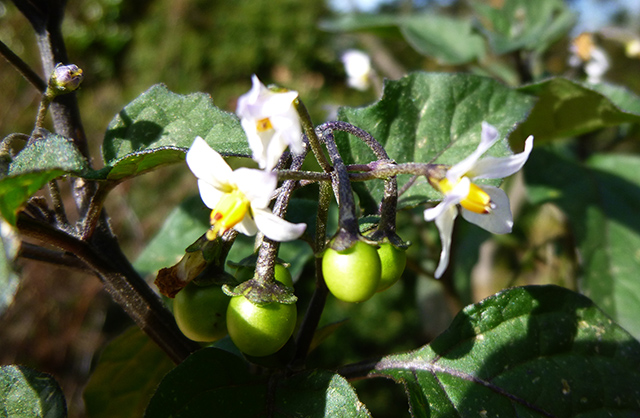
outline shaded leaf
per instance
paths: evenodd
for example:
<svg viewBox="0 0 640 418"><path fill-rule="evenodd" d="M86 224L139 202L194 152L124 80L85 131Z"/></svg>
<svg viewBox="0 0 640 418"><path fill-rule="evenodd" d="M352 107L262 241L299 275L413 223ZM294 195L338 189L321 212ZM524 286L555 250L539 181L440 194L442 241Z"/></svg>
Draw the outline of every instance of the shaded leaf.
<svg viewBox="0 0 640 418"><path fill-rule="evenodd" d="M454 65L463 64L477 59L483 56L485 52L484 40L481 36L473 31L473 26L470 20L457 19L452 17L430 13L408 16L363 14L357 15L348 15L320 23L321 28L331 31L350 32L368 31L380 34L395 35L399 32L415 50L424 55L433 57L443 64Z"/></svg>
<svg viewBox="0 0 640 418"><path fill-rule="evenodd" d="M185 154L197 135L203 137L208 144L223 155L250 155L247 141L238 119L235 115L222 111L213 105L210 96L200 93L181 95L171 92L163 85L155 85L122 109L109 125L105 137L103 147L103 156L106 168L96 173L96 177L112 179L116 180L141 174L163 165L183 161Z"/></svg>
<svg viewBox="0 0 640 418"><path fill-rule="evenodd" d="M454 320L451 326L429 345L410 353L386 357L377 363L372 374L390 377L404 384L408 393L413 416L425 417L478 416L494 417L501 416L539 417L634 416L640 413L640 388L636 385L640 378L640 344L607 317L586 297L556 286L530 286L506 290L464 309Z"/></svg>
<svg viewBox="0 0 640 418"><path fill-rule="evenodd" d="M41 130L42 137L29 143L9 164L7 175L0 177L0 213L11 225L15 225L17 212L27 201L34 194L50 181L56 178L69 174L82 175L87 171L87 162L74 145L72 141L60 135Z"/></svg>
<svg viewBox="0 0 640 418"><path fill-rule="evenodd" d="M340 108L339 118L363 129L373 135L386 149L390 157L399 163L410 162L438 163L452 165L460 161L474 151L480 141L482 120L496 126L503 139L521 121L525 118L534 101L532 97L519 93L489 78L463 74L442 74L417 72L396 81L386 81L382 99L373 105L363 108ZM363 142L342 132L337 132L336 139L342 156L347 164L366 164L374 160L374 155ZM403 207L441 199L441 195L432 188L423 176L400 198L399 207ZM383 182L379 180L354 185L362 201L380 201L383 194ZM507 141L502 139L486 154L500 157L511 154ZM399 190L409 180L410 176L398 176ZM491 181L487 183L497 185L500 181Z"/></svg>
<svg viewBox="0 0 640 418"><path fill-rule="evenodd" d="M193 354L166 376L151 401L145 414L145 418L180 417L194 418L215 416L222 418L226 417L242 418L268 416L279 417L366 417L370 416L366 408L358 399L353 389L343 377L328 371L311 371L298 374L286 379L273 374L269 380L273 398L268 397L267 379L249 375L247 363L235 355L215 348L206 348Z"/></svg>
<svg viewBox="0 0 640 418"><path fill-rule="evenodd" d="M11 305L17 290L19 282L19 277L16 269L15 262L20 246L20 241L14 228L0 217L0 315Z"/></svg>
<svg viewBox="0 0 640 418"><path fill-rule="evenodd" d="M543 50L570 30L575 22L575 16L561 0L540 0L533 2L526 0L509 0L490 4L477 0L470 0L471 5L478 16L479 20L493 50L498 54L504 54L518 49Z"/></svg>
<svg viewBox="0 0 640 418"><path fill-rule="evenodd" d="M528 119L518 127L511 137L519 141L530 135L534 135L538 144L542 141L578 135L606 127L618 125L624 123L640 123L640 114L631 113L640 109L638 102L629 94L625 94L620 90L610 88L598 87L603 93L596 91L593 86L583 85L570 80L558 77L520 88L519 91L534 95L539 98ZM624 106L625 110L621 110L618 106ZM612 96L611 101L606 95Z"/></svg>
<svg viewBox="0 0 640 418"><path fill-rule="evenodd" d="M132 327L111 342L103 352L84 392L84 398L88 417L95 418L105 417L132 418L141 417L156 388L166 373L174 367L173 363L160 348L136 327Z"/></svg>
<svg viewBox="0 0 640 418"><path fill-rule="evenodd" d="M581 290L634 336L640 337L640 280L640 217L640 176L637 169L640 165L640 157L627 155L595 155L583 165L541 148L533 152L525 168L525 176L530 198L534 203L553 202L565 212L577 241L583 273L581 279Z"/></svg>
<svg viewBox="0 0 640 418"><path fill-rule="evenodd" d="M57 382L50 375L36 371L25 366L7 365L0 368L0 416L14 418L63 418L67 416L66 403L61 389Z"/></svg>

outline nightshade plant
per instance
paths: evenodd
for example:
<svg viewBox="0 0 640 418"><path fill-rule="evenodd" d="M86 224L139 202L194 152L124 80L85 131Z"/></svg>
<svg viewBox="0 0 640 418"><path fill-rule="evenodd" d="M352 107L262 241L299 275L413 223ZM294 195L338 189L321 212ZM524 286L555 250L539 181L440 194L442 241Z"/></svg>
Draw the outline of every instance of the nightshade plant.
<svg viewBox="0 0 640 418"><path fill-rule="evenodd" d="M561 1L468 2L479 22L435 15L373 16L323 23L325 30L345 32L385 29L397 31L420 53L449 65L467 65L491 75L489 62L508 55L515 59L514 69L501 62L504 83L482 75L414 72L384 83L381 98L365 108L341 108L336 119L315 126L298 92L264 84L254 75L251 90L239 98L236 115L216 108L205 93L177 95L158 83L123 108L108 126L102 146L103 168L94 169L74 92L89 71L69 63L60 31L65 1L13 0L35 29L46 81L2 43L0 52L43 95L33 132L11 134L2 140L0 184L1 243L0 314L11 304L20 280L16 260L27 259L85 271L97 277L137 326L106 346L84 394L89 417L366 417L371 415L356 382L389 379L403 389L408 403L386 406L388 416L443 417L555 417L638 416L640 412L640 290L639 157L597 150L581 161L572 147L591 132L616 131L608 146L632 148L640 118L640 98L625 90L603 82L594 85L561 77L543 79L536 71L546 49L568 31L574 19ZM389 306L392 299L405 307L414 303L416 283L428 281L442 287L453 306L468 304L438 337L392 354L379 352L338 363L313 357L324 350L352 352L335 306ZM178 207L134 265L123 253L103 205L116 185L173 163L192 173L201 195L195 206L210 209L205 218ZM528 227L515 221L501 180L523 169L528 199L520 198L522 218L531 224L550 201L564 213L575 277L563 277L566 288L556 285L508 287L474 304L470 294L472 267L482 264L477 250L482 241L499 245L488 272L495 278L531 274L545 265L538 248L524 239ZM187 285L218 286L241 308L227 313L235 335L204 346L186 338L167 306ZM54 377L24 366L7 365L0 368L0 411L11 417L66 417L66 401ZM363 283L340 281L323 254L347 254L364 246L377 271L360 298L348 299ZM378 275L386 267L375 249L382 244L400 252L404 277L387 289L380 288ZM354 314L348 333L383 333L392 308L382 319L366 321ZM322 275L328 269L340 285L338 298L362 303L336 303ZM458 215L492 233L516 233L500 242L456 219ZM276 280L276 272L294 272L295 284ZM65 204L74 201L79 220L71 222ZM65 202L59 182L69 182L73 196ZM155 284L163 298L142 277L155 272ZM235 156L242 166L233 170L224 159ZM388 338L414 342L405 332ZM44 128L47 111L54 121L51 130ZM253 311L251 321L243 322L242 311ZM331 212L337 207L337 225L333 226ZM359 271L348 265L350 277Z"/></svg>

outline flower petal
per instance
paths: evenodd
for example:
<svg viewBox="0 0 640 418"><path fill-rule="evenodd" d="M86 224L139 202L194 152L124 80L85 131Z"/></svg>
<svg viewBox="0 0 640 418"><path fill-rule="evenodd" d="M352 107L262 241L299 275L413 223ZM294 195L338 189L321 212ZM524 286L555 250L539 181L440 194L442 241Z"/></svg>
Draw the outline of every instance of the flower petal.
<svg viewBox="0 0 640 418"><path fill-rule="evenodd" d="M513 220L510 208L509 200L506 194L503 190L496 187L488 186L480 186L490 197L492 202L495 206L489 214L480 214L469 211L463 208L462 213L463 218L470 222L475 224L488 231L495 234L504 234L512 232Z"/></svg>
<svg viewBox="0 0 640 418"><path fill-rule="evenodd" d="M450 207L434 220L435 222L440 234L442 248L439 262L433 276L438 280L446 270L448 266L450 256L451 238L455 219L458 213L457 208L452 206Z"/></svg>
<svg viewBox="0 0 640 418"><path fill-rule="evenodd" d="M213 209L215 208L224 193L210 184L210 183L203 180L199 179L197 183L198 185L200 195L203 202L208 208Z"/></svg>
<svg viewBox="0 0 640 418"><path fill-rule="evenodd" d="M291 223L275 215L268 209L257 209L253 211L254 213L254 219L258 228L264 235L273 240L281 242L294 240L300 237L304 232L306 228L306 224L302 223L298 224Z"/></svg>
<svg viewBox="0 0 640 418"><path fill-rule="evenodd" d="M209 146L202 138L197 136L186 155L186 162L190 169L197 178L219 189L224 189L228 183L228 180L231 175L232 171L221 155Z"/></svg>
<svg viewBox="0 0 640 418"><path fill-rule="evenodd" d="M431 221L439 217L451 207L453 207L469 195L470 183L471 185L469 178L463 177L453 189L445 195L443 200L436 207L429 208L424 211L424 217L426 221Z"/></svg>
<svg viewBox="0 0 640 418"><path fill-rule="evenodd" d="M447 172L446 176L451 182L455 182L470 171L476 164L480 157L498 141L499 137L499 133L495 127L483 121L482 124L481 140L476 150L464 159L450 168Z"/></svg>
<svg viewBox="0 0 640 418"><path fill-rule="evenodd" d="M250 202L253 209L262 209L267 208L273 196L277 183L277 174L273 172L269 172L260 170L245 168L239 168L233 172L232 178L234 183Z"/></svg>
<svg viewBox="0 0 640 418"><path fill-rule="evenodd" d="M252 217L247 214L242 220L233 227L238 232L248 236L254 236L258 232L258 228L255 221Z"/></svg>
<svg viewBox="0 0 640 418"><path fill-rule="evenodd" d="M526 162L533 148L533 136L529 136L525 142L525 148L523 152L507 157L498 158L496 157L487 157L483 158L476 163L468 174L472 179L492 178L502 178L510 176L520 170Z"/></svg>

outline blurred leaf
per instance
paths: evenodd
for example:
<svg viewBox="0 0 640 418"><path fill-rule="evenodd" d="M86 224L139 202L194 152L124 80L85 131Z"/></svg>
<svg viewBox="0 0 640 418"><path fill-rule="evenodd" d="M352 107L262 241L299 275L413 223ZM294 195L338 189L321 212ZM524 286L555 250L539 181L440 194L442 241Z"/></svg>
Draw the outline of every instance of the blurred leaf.
<svg viewBox="0 0 640 418"><path fill-rule="evenodd" d="M424 55L436 58L441 64L450 65L458 65L467 63L480 58L485 55L485 47L483 38L473 31L472 23L468 20L457 19L441 15L431 14L404 18L399 21L399 27L406 40L415 50Z"/></svg>
<svg viewBox="0 0 640 418"><path fill-rule="evenodd" d="M518 127L511 137L515 140L521 140L533 134L538 144L542 141L578 135L606 127L627 123L640 123L640 114L634 114L629 111L637 111L640 105L630 94L623 95L621 90L600 87L601 93L593 90L594 86L586 86L570 80L558 77L520 88L519 91L537 96L539 98L528 119ZM623 106L624 111L616 106ZM609 94L613 99L606 98Z"/></svg>
<svg viewBox="0 0 640 418"><path fill-rule="evenodd" d="M521 49L534 50L543 50L570 30L575 22L575 16L567 7L562 0L538 0L534 2L527 0L517 0L499 1L492 4L477 0L469 0L479 18L483 31L486 35L493 50L499 55Z"/></svg>
<svg viewBox="0 0 640 418"><path fill-rule="evenodd" d="M15 229L0 217L0 316L12 303L19 284L19 277L16 270L15 261L19 250L20 242Z"/></svg>
<svg viewBox="0 0 640 418"><path fill-rule="evenodd" d="M183 161L185 154L197 135L203 137L209 145L223 155L245 155L250 154L246 137L236 116L222 111L214 106L209 95L198 93L187 95L181 95L170 92L164 85L155 85L126 106L110 123L105 136L103 147L103 156L106 168L94 174L98 177L116 180L141 174L163 165Z"/></svg>
<svg viewBox="0 0 640 418"><path fill-rule="evenodd" d="M534 203L553 202L565 212L577 240L583 272L580 286L582 291L635 337L640 338L640 280L640 219L638 215L640 211L640 157L627 155L595 155L583 165L543 149L535 149L525 167L525 176L530 198Z"/></svg>
<svg viewBox="0 0 640 418"><path fill-rule="evenodd" d="M59 385L50 375L36 371L25 366L7 365L0 368L0 415L9 418L63 418L67 416L67 409L63 393Z"/></svg>
<svg viewBox="0 0 640 418"><path fill-rule="evenodd" d="M357 15L349 15L322 22L320 26L324 30L347 32L367 31L380 34L382 32L395 33L397 28L407 41L415 50L424 55L436 58L441 64L458 65L473 61L483 56L485 52L484 40L481 36L473 31L473 26L470 20L457 19L448 16L431 13L409 16L361 14Z"/></svg>
<svg viewBox="0 0 640 418"><path fill-rule="evenodd" d="M603 82L595 84L587 84L585 87L589 88L601 94L610 100L615 105L623 111L626 112L640 115L640 97L625 87L612 84L610 83Z"/></svg>
<svg viewBox="0 0 640 418"><path fill-rule="evenodd" d="M15 225L17 212L26 201L41 188L50 181L58 177L69 174L81 175L87 171L87 162L74 145L72 141L60 135L41 130L42 137L29 143L10 163L7 175L0 177L0 213L11 225Z"/></svg>
<svg viewBox="0 0 640 418"><path fill-rule="evenodd" d="M186 199L171 212L162 226L135 261L134 266L143 275L157 272L160 268L171 266L180 260L185 253L185 249L197 240L209 227L209 211L198 195Z"/></svg>
<svg viewBox="0 0 640 418"><path fill-rule="evenodd" d="M107 417L130 418L136 418L141 417L156 388L162 379L175 365L160 348L136 327L132 327L111 342L103 352L84 392L84 398L88 417L95 418Z"/></svg>
<svg viewBox="0 0 640 418"><path fill-rule="evenodd" d="M159 418L166 417L179 418L218 417L243 418L269 416L278 417L366 417L370 416L363 404L359 401L353 389L345 379L338 375L327 371L310 371L295 375L286 379L273 374L268 380L271 391L267 391L267 379L249 375L247 363L235 355L215 348L205 348L193 354L166 376L153 397L145 414L145 418Z"/></svg>
<svg viewBox="0 0 640 418"><path fill-rule="evenodd" d="M640 412L640 389L637 384L640 379L640 344L613 322L585 297L560 287L550 286L531 286L506 290L464 309L454 320L450 327L430 344L414 352L386 357L377 363L369 376L387 376L404 385L407 391L413 416L438 418L456 416L473 417L540 417L637 416Z"/></svg>
<svg viewBox="0 0 640 418"><path fill-rule="evenodd" d="M532 97L517 92L489 78L463 74L442 74L417 72L396 81L386 81L382 99L373 105L363 108L340 108L339 118L363 129L371 134L384 146L390 157L399 163L410 162L436 163L454 165L475 150L480 141L482 120L495 126L504 139L519 121L525 118L534 101ZM343 158L347 164L367 164L375 159L373 154L363 142L342 132L336 132L336 140ZM428 184L422 176L399 200L399 208L441 199L441 195ZM370 181L365 184L356 184L355 188L363 202L372 199L379 202L383 194L383 181ZM511 154L507 141L502 139L486 154L500 157ZM409 180L409 176L398 176L399 190ZM501 181L495 180L486 183L496 185Z"/></svg>

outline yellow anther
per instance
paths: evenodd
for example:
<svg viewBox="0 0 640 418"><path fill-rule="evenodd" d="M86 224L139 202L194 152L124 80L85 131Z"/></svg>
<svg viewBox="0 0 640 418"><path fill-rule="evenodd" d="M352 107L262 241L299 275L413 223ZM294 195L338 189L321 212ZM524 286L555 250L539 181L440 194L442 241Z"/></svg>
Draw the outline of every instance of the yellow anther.
<svg viewBox="0 0 640 418"><path fill-rule="evenodd" d="M271 123L269 118L264 118L257 121L256 126L258 132L263 132L274 129Z"/></svg>
<svg viewBox="0 0 640 418"><path fill-rule="evenodd" d="M461 206L469 211L481 214L486 214L490 213L493 207L490 196L481 188L471 182L468 195L460 202ZM448 179L444 178L438 182L438 186L442 192L446 194L451 191L454 187Z"/></svg>
<svg viewBox="0 0 640 418"><path fill-rule="evenodd" d="M212 211L210 217L211 228L207 232L206 236L208 240L213 240L220 236L240 222L250 211L250 202L241 191L235 189L229 193L225 193L221 198L216 206Z"/></svg>

